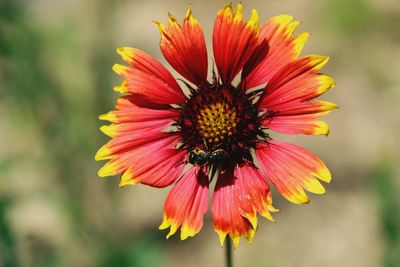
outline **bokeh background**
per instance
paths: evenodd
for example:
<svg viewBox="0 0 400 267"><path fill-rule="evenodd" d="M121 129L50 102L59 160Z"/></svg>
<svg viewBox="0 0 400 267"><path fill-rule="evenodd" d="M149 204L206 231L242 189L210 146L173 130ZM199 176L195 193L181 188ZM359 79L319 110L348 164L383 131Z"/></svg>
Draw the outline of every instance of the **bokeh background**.
<svg viewBox="0 0 400 267"><path fill-rule="evenodd" d="M110 70L113 64L121 61L114 49L120 46L131 46L143 49L165 63L158 48L159 33L151 21L157 19L165 22L168 10L182 19L190 1L81 0L0 0L0 267L50 267L206 266L224 266L223 252L208 214L201 234L184 242L175 237L166 242L165 233L157 230L162 217L163 203L168 191L141 186L118 188L118 178L99 179L95 174L102 163L93 161L95 152L108 139L97 129L102 124L96 117L112 109L118 95L110 88L120 83L120 78ZM253 244L242 243L234 253L235 266L252 267L261 266L272 267L301 266L400 267L400 165L400 2L396 0L270 0L243 1L246 16L256 6L263 21L274 15L288 13L303 21L297 32L310 31L312 35L303 53L317 53L331 56L331 61L323 70L336 78L337 86L322 98L340 104L340 109L326 117L332 129L329 137L283 136L278 137L302 145L320 156L332 170L334 179L327 187L328 194L321 196L311 196L311 203L303 206L291 204L276 194L274 204L282 211L275 215L276 224L262 220ZM194 13L204 28L209 50L215 13L226 1L192 1Z"/></svg>

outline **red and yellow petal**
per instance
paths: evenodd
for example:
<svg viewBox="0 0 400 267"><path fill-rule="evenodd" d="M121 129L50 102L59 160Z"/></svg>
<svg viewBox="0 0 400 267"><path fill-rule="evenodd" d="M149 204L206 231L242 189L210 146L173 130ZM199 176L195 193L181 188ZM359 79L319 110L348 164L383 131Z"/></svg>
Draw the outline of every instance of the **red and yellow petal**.
<svg viewBox="0 0 400 267"><path fill-rule="evenodd" d="M154 104L163 105L175 104L184 102L186 98L176 81L171 74L162 64L152 57L139 49L125 47L123 48L118 48L117 51L126 62L130 64L127 66L116 64L112 67L114 71L125 79L120 86L113 87L115 91L137 95L144 100Z"/></svg>
<svg viewBox="0 0 400 267"><path fill-rule="evenodd" d="M332 78L326 75L312 72L306 72L282 84L278 87L266 86L267 93L262 100L261 108L267 109L288 103L296 101L308 101L313 99L321 95L326 92L331 88L335 86L334 81Z"/></svg>
<svg viewBox="0 0 400 267"><path fill-rule="evenodd" d="M265 88L266 94L271 94L275 91L279 89L286 84L290 82L294 83L299 82L300 78L305 78L309 75L314 75L328 62L329 58L328 56L314 55L308 55L291 62L287 64L278 71L275 74L269 81ZM313 79L311 82L315 82Z"/></svg>
<svg viewBox="0 0 400 267"><path fill-rule="evenodd" d="M144 107L143 106L136 96L128 95L118 99L116 105L116 110L107 113L99 116L99 119L109 121L116 124L123 123L134 123L167 120L171 121L179 116L179 114L177 110L171 108L169 109L152 109Z"/></svg>
<svg viewBox="0 0 400 267"><path fill-rule="evenodd" d="M327 135L329 132L329 126L324 122L318 119L325 115L339 106L326 101L319 100L315 101L310 101L314 98L324 93L330 88L334 86L334 82L331 77L317 73L323 66L328 61L328 57L314 55L310 55L299 59L288 64L277 73L275 75L265 87L265 94L260 101L260 108L267 111L263 124L265 127L278 132L289 134Z"/></svg>
<svg viewBox="0 0 400 267"><path fill-rule="evenodd" d="M181 240L194 236L200 231L203 225L203 219L208 207L208 188L209 184L208 177L203 170L196 168L192 168L174 185L167 198L164 207L164 213L163 220L159 228L161 230L169 228L171 229L167 235L167 239L172 235L180 228L181 230L180 236Z"/></svg>
<svg viewBox="0 0 400 267"><path fill-rule="evenodd" d="M267 40L269 47L268 53L260 63L256 66L252 72L244 77L245 81L244 83L247 89L253 88L261 85L269 81L281 67L294 60L299 56L309 36L309 32L302 33L296 36L292 36L294 31L300 23L299 21L293 21L293 17L288 15L281 15L273 17L269 20L261 27L260 36L260 40Z"/></svg>
<svg viewBox="0 0 400 267"><path fill-rule="evenodd" d="M273 183L280 194L293 203L300 204L308 203L309 199L304 190L317 194L321 194L325 193L325 188L319 183L318 179L323 181L329 183L331 179L331 175L328 169L324 163L314 155L305 149L295 145L276 141L270 141L267 143L259 144L256 150L256 156L261 167L270 182Z"/></svg>
<svg viewBox="0 0 400 267"><path fill-rule="evenodd" d="M266 218L271 221L274 221L273 217L272 217L270 212L274 212L279 211L272 206L272 198L269 186L267 181L261 174L258 169L253 166L244 165L235 169L235 177L238 177L237 181L239 192L241 207L242 215L252 221L251 216L252 212L249 211L255 210L262 216ZM252 207L251 209L248 207ZM255 226L253 222L254 228Z"/></svg>
<svg viewBox="0 0 400 267"><path fill-rule="evenodd" d="M134 143L126 142L116 149L112 142L118 138L112 140L100 149L96 157L97 160L106 158L110 160L99 170L98 174L100 177L111 176L122 174L120 186L132 185L140 183L156 187L164 187L173 183L182 172L184 165L182 162L186 152L174 149L179 140L179 136L163 133L167 135L156 136L156 138L147 142ZM144 135L146 132L139 132ZM103 153L107 155L99 156Z"/></svg>
<svg viewBox="0 0 400 267"><path fill-rule="evenodd" d="M161 34L160 43L160 48L164 56L171 66L184 77L191 82L197 85L205 84L207 79L208 65L207 51L203 32L199 23L193 16L191 6L189 8L181 26L173 15L169 14L168 25L166 28L161 22L156 22Z"/></svg>
<svg viewBox="0 0 400 267"><path fill-rule="evenodd" d="M242 4L238 3L235 13L234 11L233 13L231 4L227 5L218 12L217 15L214 26L213 35L213 49L215 61L221 79L224 84L229 84L244 66L258 45L258 39L260 30L258 20L258 13L254 8L252 11L249 20L245 23L242 18Z"/></svg>
<svg viewBox="0 0 400 267"><path fill-rule="evenodd" d="M320 116L326 115L333 110L339 107L335 104L327 101L319 100L313 101L291 101L269 106L271 108L267 108L267 110L271 110L274 112L274 116L288 116L299 115L316 114Z"/></svg>
<svg viewBox="0 0 400 267"><path fill-rule="evenodd" d="M225 239L228 234L237 248L241 236L244 235L248 242L252 242L253 237L257 228L257 212L264 217L272 221L273 219L270 212L278 211L272 207L272 199L267 181L258 171L255 167L249 166L242 166L235 169L234 173L224 172L219 176L216 186L212 202L212 213L215 229L220 238L221 245L223 245Z"/></svg>
<svg viewBox="0 0 400 267"><path fill-rule="evenodd" d="M263 125L267 128L276 132L292 135L304 134L307 135L323 135L327 136L330 131L329 125L325 122L318 119L321 115L319 114L313 114L311 115L305 115L283 116L275 116L264 120Z"/></svg>
<svg viewBox="0 0 400 267"><path fill-rule="evenodd" d="M182 171L183 167L182 161L185 155L184 151L178 151L175 147L181 137L163 131L171 125L178 114L174 109L164 109L156 110L138 106L138 100L133 96L124 96L117 100L116 110L100 116L100 119L111 121L113 124L101 126L101 131L112 138L109 142L99 149L95 157L96 160L110 160L99 170L98 175L102 177L122 174L120 186L141 183L159 187L163 187L173 183Z"/></svg>

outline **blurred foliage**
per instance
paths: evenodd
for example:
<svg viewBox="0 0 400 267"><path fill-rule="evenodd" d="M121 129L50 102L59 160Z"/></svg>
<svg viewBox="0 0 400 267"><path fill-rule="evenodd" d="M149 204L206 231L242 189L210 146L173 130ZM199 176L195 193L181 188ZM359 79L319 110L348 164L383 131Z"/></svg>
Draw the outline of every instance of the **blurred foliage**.
<svg viewBox="0 0 400 267"><path fill-rule="evenodd" d="M399 266L400 260L400 200L398 192L396 188L395 176L391 164L385 162L378 166L375 171L371 173L370 177L371 185L376 192L378 197L381 223L384 236L386 240L386 251L383 260L383 267L395 267Z"/></svg>
<svg viewBox="0 0 400 267"><path fill-rule="evenodd" d="M134 237L127 245L121 244L113 248L105 253L103 258L98 266L101 267L128 266L152 266L156 267L159 266L161 257L160 253L162 252L162 244L160 241L160 236L155 235L153 229L143 232L138 236Z"/></svg>
<svg viewBox="0 0 400 267"><path fill-rule="evenodd" d="M13 232L10 228L10 226L6 216L7 214L7 208L10 204L10 200L5 197L1 197L0 200L0 266L7 267L16 267L21 266L17 263L19 262L17 256L16 246Z"/></svg>
<svg viewBox="0 0 400 267"><path fill-rule="evenodd" d="M9 103L16 103L9 115L24 128L27 124L40 134L46 154L37 160L43 160L55 170L55 176L63 189L60 196L52 193L47 197L67 214L67 218L72 222L76 242L95 243L87 252L91 254L99 254L100 261L93 264L100 267L129 266L157 266L157 259L153 253L159 254L161 236L154 236L145 231L140 235L113 242L109 236L109 231L93 228L87 220L82 202L85 201L84 182L81 175L88 171L88 165L93 165L93 177L95 172L94 167L93 156L103 137L98 133L96 116L104 111L104 106L110 106L113 100L111 86L113 55L114 46L111 42L110 29L107 25L106 13L112 9L109 0L98 5L96 24L103 29L93 36L93 48L87 58L79 57L81 47L74 42L74 31L69 27L53 28L49 26L46 30L39 27L32 21L24 8L23 1L3 0L0 3L0 71L1 97L7 97ZM8 212L11 202L8 198L0 198L0 267L18 267L19 257L16 248L18 242L7 219ZM33 258L28 261L31 267L70 266L64 262L62 249L33 235L25 237L24 243L28 244L28 249ZM73 60L72 72L81 73L79 66L84 66L91 71L90 75L94 84L84 88L85 78L74 79L62 77L64 65L54 65L54 60L65 55ZM11 165L9 157L0 160L0 175L7 173ZM32 155L20 155L19 161L27 156L32 158ZM71 69L66 72L71 76ZM64 62L69 60L63 57ZM72 90L74 95L70 97Z"/></svg>
<svg viewBox="0 0 400 267"><path fill-rule="evenodd" d="M351 35L363 35L370 31L374 30L374 28L382 24L378 23L381 18L381 14L373 9L366 0L335 0L328 3L326 14L329 14L329 20L334 26L342 31L346 34Z"/></svg>
<svg viewBox="0 0 400 267"><path fill-rule="evenodd" d="M321 14L327 15L327 20L335 30L350 38L361 38L361 41L366 41L368 34L374 33L375 34L383 34L392 39L399 40L400 38L400 32L397 30L400 26L400 21L399 10L396 9L383 11L378 9L376 5L372 5L372 1L364 0L332 0L326 5L325 10Z"/></svg>

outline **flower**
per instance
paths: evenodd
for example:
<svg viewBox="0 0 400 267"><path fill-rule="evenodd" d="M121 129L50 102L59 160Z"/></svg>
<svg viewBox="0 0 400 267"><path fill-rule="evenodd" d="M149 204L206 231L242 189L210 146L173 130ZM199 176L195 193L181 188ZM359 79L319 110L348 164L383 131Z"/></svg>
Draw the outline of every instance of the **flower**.
<svg viewBox="0 0 400 267"><path fill-rule="evenodd" d="M197 234L203 226L203 215L207 212L211 179L216 179L211 208L213 223L222 245L227 235L231 237L236 248L242 235L251 243L257 227L257 214L273 221L271 213L279 211L272 206L270 187L271 183L283 197L296 204L309 203L306 191L322 195L325 191L319 180L329 183L331 179L330 172L322 161L305 149L292 144L271 140L270 131L288 134L327 135L330 129L320 118L338 107L332 103L314 99L334 86L333 78L318 72L328 62L328 57L316 55L299 56L310 33L292 34L300 22L287 15L275 16L259 27L257 10L253 9L247 23L242 20L242 5L238 4L235 12L230 3L217 12L212 38L214 57L217 72L213 69L211 81L207 81L209 64L204 36L199 23L193 16L190 6L181 26L170 13L167 26L155 21L161 33L160 48L166 60L186 81L182 80L182 88L166 68L147 53L135 48L117 48L118 52L127 65L113 65L114 71L124 78L122 84L113 89L126 95L117 100L116 109L99 117L112 123L99 128L112 139L97 152L95 160L110 160L97 172L100 177L122 174L119 186L142 184L161 188L174 184L165 202L163 220L159 229L170 228L167 239L180 228L180 236L182 240ZM241 79L235 86L233 81L238 75Z"/></svg>

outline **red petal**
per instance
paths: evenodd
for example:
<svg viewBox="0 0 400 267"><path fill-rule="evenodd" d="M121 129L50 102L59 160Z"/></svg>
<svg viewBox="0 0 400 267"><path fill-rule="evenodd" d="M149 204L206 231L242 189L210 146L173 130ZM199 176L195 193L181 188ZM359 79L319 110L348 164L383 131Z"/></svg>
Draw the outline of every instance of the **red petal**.
<svg viewBox="0 0 400 267"><path fill-rule="evenodd" d="M252 166L245 165L235 169L235 176L238 178L237 181L239 192L242 214L244 216L250 220L254 224L254 228L256 228L256 220L255 216L254 211L256 211L262 216L272 221L274 221L269 211L278 211L272 207L272 198L267 180L261 175L258 169Z"/></svg>
<svg viewBox="0 0 400 267"><path fill-rule="evenodd" d="M296 82L303 81L299 78L304 78L308 75L316 74L328 61L329 57L325 56L315 55L309 55L301 58L295 61L288 63L277 72L275 74L270 80L265 88L266 94L272 94L274 91L279 89L286 84L294 81Z"/></svg>
<svg viewBox="0 0 400 267"><path fill-rule="evenodd" d="M329 77L325 75L320 75L316 73L327 61L328 57L312 55L304 57L288 64L277 73L265 87L265 94L260 102L260 108L267 110L264 122L264 126L270 129L280 132L290 134L328 134L329 130L327 124L316 119L327 114L332 110L337 108L337 105L324 101L316 101L310 102L309 100L325 92L334 85L333 80Z"/></svg>
<svg viewBox="0 0 400 267"><path fill-rule="evenodd" d="M309 101L302 102L300 101L293 101L281 103L274 105L270 105L265 109L272 111L274 115L272 116L280 116L301 115L314 114L322 116L328 113L334 109L338 108L338 106L330 102L320 100L316 100L311 102Z"/></svg>
<svg viewBox="0 0 400 267"><path fill-rule="evenodd" d="M185 151L176 150L175 147L180 138L175 135L168 134L163 136L159 136L154 140L147 140L138 136L138 140L146 140L139 143L132 142L132 143L127 142L122 145L117 150L108 143L104 148L108 149L110 161L105 164L99 171L99 176L110 176L123 173L121 179L120 186L131 185L139 183L145 184L156 187L164 187L173 183L182 172L183 166L182 161L185 155ZM150 131L145 131L140 133L144 135ZM110 141L118 140L121 138L115 138Z"/></svg>
<svg viewBox="0 0 400 267"><path fill-rule="evenodd" d="M246 84L246 78L267 56L269 49L268 41L264 38L264 39L259 40L259 43L246 63L243 68L241 75L241 85L243 89L247 89L248 88Z"/></svg>
<svg viewBox="0 0 400 267"><path fill-rule="evenodd" d="M321 95L334 86L334 82L332 78L326 75L318 74L311 70L307 72L301 74L283 83L279 82L273 82L265 87L266 93L262 100L261 108L267 109L272 107L278 105L286 103L293 101L308 101ZM291 68L295 66L297 62L289 63L286 68ZM284 75L280 76L276 76L276 79L285 79Z"/></svg>
<svg viewBox="0 0 400 267"><path fill-rule="evenodd" d="M156 109L151 109L140 106L136 97L130 95L119 98L116 105L116 110L99 116L100 120L106 120L115 123L127 123L144 122L164 120L169 119L170 124L173 119L177 118L179 114L175 109L164 109L160 110Z"/></svg>
<svg viewBox="0 0 400 267"><path fill-rule="evenodd" d="M243 67L253 53L258 44L259 28L257 11L254 8L250 18L245 24L242 19L242 5L238 4L235 13L232 13L232 9L231 4L228 4L218 12L214 26L213 35L213 49L215 61L218 71L223 83L228 84L233 80Z"/></svg>
<svg viewBox="0 0 400 267"><path fill-rule="evenodd" d="M118 74L125 78L123 82L120 86L116 86L114 89L122 93L129 93L139 95L142 99L151 103L164 105L180 103L184 102L186 98L176 81L168 70L160 63L155 59L143 51L133 48L118 48L117 51L130 66L125 66L117 64L113 65L113 70Z"/></svg>
<svg viewBox="0 0 400 267"><path fill-rule="evenodd" d="M166 238L168 238L176 232L181 227L181 241L188 237L192 237L200 231L202 227L204 214L206 213L208 206L208 187L209 183L207 175L201 170L196 168L192 168L180 179L170 192L166 200L164 207L164 216L163 221L159 228L162 229L166 229L170 226L170 231Z"/></svg>
<svg viewBox="0 0 400 267"><path fill-rule="evenodd" d="M232 173L224 172L219 176L214 193L212 203L212 215L215 229L219 236L220 237L221 245L223 245L227 233L232 239L236 248L239 243L241 235L245 235L251 238L254 236L255 230L250 222L246 217L242 216L240 211L239 194L238 186L236 180L238 179Z"/></svg>
<svg viewBox="0 0 400 267"><path fill-rule="evenodd" d="M308 203L309 199L303 189L318 194L325 193L325 189L318 181L318 179L329 183L331 179L331 175L328 169L322 161L305 149L292 144L274 141L270 141L267 143L259 144L256 150L256 156L269 181L273 183L277 189L285 198L294 203L299 204Z"/></svg>
<svg viewBox="0 0 400 267"><path fill-rule="evenodd" d="M275 116L264 120L263 125L267 128L274 131L281 133L295 135L299 134L314 135L328 135L330 130L328 124L323 121L317 119L322 115L318 114L314 114L312 115L306 115L284 116Z"/></svg>
<svg viewBox="0 0 400 267"><path fill-rule="evenodd" d="M293 32L300 23L297 21L292 22L293 17L286 15L281 15L272 18L265 23L261 28L260 36L260 40L267 39L269 46L269 50L267 55L257 67L246 77L245 82L246 89L253 88L268 82L281 67L294 60L299 56L303 47L309 36L306 32L294 37L292 35Z"/></svg>
<svg viewBox="0 0 400 267"><path fill-rule="evenodd" d="M207 52L203 32L199 23L192 15L192 9L189 7L182 26L177 22L176 18L169 14L168 27L167 29L163 24L156 22L161 32L160 48L165 58L174 69L191 82L198 85L205 84L207 79L208 63Z"/></svg>
<svg viewBox="0 0 400 267"><path fill-rule="evenodd" d="M215 229L220 237L221 245L223 245L226 235L229 235L232 239L236 248L238 246L241 235L245 235L246 239L251 242L257 227L257 212L268 219L273 220L270 211L278 211L272 207L272 199L266 179L262 177L256 168L251 166L242 166L235 169L234 174L227 172L223 172L219 177L216 185L212 203L212 212Z"/></svg>

